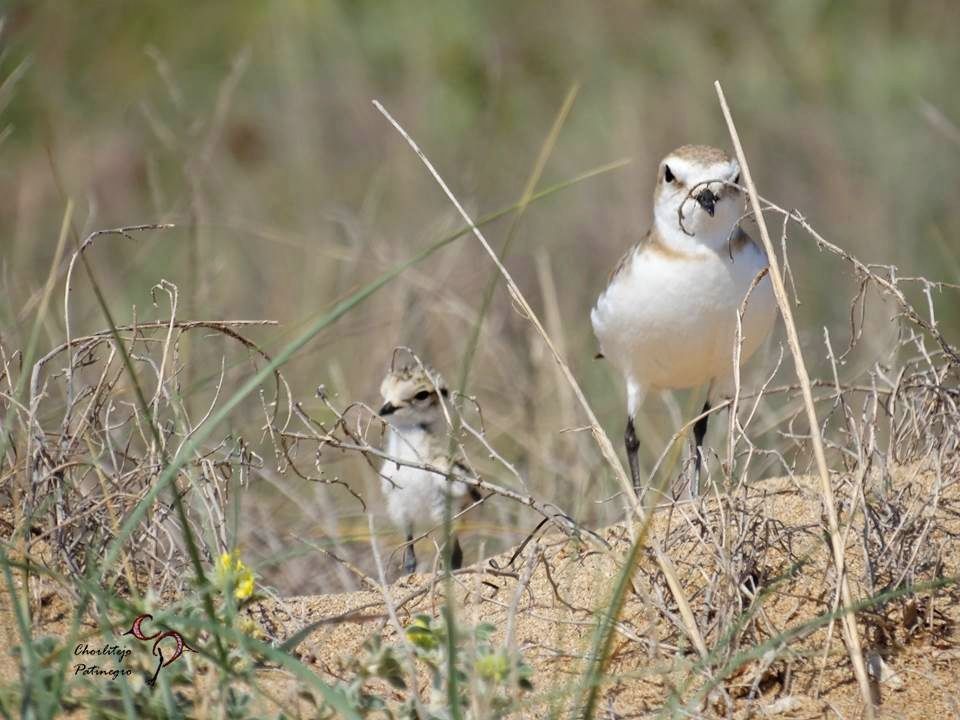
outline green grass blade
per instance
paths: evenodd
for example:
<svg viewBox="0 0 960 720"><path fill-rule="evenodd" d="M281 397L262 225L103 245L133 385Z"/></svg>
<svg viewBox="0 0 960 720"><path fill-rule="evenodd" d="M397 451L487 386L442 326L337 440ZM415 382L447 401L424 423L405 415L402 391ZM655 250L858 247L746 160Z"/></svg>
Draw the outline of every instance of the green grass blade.
<svg viewBox="0 0 960 720"><path fill-rule="evenodd" d="M16 623L17 630L21 640L20 648L21 660L21 666L26 672L21 674L22 680L22 695L21 708L31 707L31 699L35 702L40 701L41 689L34 687L39 679L39 662L33 644L33 638L26 610L20 601L10 568L10 564L5 549L0 545L0 560Z"/></svg>
<svg viewBox="0 0 960 720"><path fill-rule="evenodd" d="M47 279L45 283L39 306L22 359L21 365L23 369L18 378L14 391L14 397L17 401L21 402L36 352L41 326L46 313L56 280L58 268L62 258L72 219L73 209L73 202L68 200L65 210L54 256ZM15 413L15 403L9 403L0 435L0 458L4 458L6 454L10 432L10 422Z"/></svg>
<svg viewBox="0 0 960 720"><path fill-rule="evenodd" d="M560 133L572 107L579 90L579 84L575 83L571 86L539 152L536 162L527 181L515 214L512 220L499 254L500 260L505 262L521 219L527 207L533 198L536 187L539 183L547 161L552 152ZM478 344L482 326L501 278L500 272L494 269L489 280L461 362L460 375L458 379L458 389L461 395L466 393L467 384Z"/></svg>
<svg viewBox="0 0 960 720"><path fill-rule="evenodd" d="M614 628L623 606L635 569L645 545L647 535L653 519L654 503L653 498L660 497L666 482L666 474L661 474L661 480L645 494L645 500L643 519L636 536L625 557L623 567L618 575L610 601L604 609L597 611L599 615L591 649L587 657L587 666L581 681L581 688L585 694L584 701L578 705L583 710L574 709L574 714L587 720L593 717L596 711L601 680L608 664L614 636Z"/></svg>

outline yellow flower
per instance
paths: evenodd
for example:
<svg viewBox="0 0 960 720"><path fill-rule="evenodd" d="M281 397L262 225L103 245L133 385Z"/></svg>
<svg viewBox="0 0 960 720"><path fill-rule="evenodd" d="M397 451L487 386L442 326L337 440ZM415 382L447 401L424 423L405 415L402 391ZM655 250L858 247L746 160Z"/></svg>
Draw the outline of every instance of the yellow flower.
<svg viewBox="0 0 960 720"><path fill-rule="evenodd" d="M255 586L254 575L251 569L241 561L239 551L235 549L220 556L216 568L218 584L225 588L233 584L235 597L239 600L246 599L252 595Z"/></svg>

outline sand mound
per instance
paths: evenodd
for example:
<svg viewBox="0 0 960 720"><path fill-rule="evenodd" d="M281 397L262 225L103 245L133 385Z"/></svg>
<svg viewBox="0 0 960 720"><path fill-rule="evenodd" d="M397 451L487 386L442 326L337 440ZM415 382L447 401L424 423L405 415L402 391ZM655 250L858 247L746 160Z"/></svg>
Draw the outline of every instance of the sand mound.
<svg viewBox="0 0 960 720"><path fill-rule="evenodd" d="M719 687L693 706L705 716L817 717L838 713L843 717L859 717L861 704L839 627L822 618L834 609L834 570L828 554L815 479L765 480L723 504L716 499L657 511L647 544L668 551L709 654L708 670L694 670L699 656L668 585L648 549L639 562L618 624L601 706L611 716L636 717L657 711L674 691L687 700L713 676ZM501 643L512 613L516 641L535 673L526 716L542 716L552 703L570 706L595 629L595 611L606 605L630 541L625 526L613 526L602 533L610 552L551 531L527 545L511 564L507 555L457 574L455 582L460 621L494 623ZM857 614L867 659L877 677L873 687L883 716L921 718L956 716L960 713L960 686L955 679L960 653L954 629L958 618L956 587L932 595L928 592L891 600ZM930 506L935 479L928 475L903 473L897 509L868 501L871 516L879 506L902 515L885 520L891 529L867 569L862 531L847 533L847 560L854 597L869 597L891 573L911 572L910 582L957 575L958 485L940 482L936 508ZM264 629L284 636L310 623L322 622L298 647L299 655L330 676L342 677L347 663L372 632L394 637L379 590L292 599L264 605L253 613L272 618ZM388 588L402 623L420 612L436 616L444 602L442 586L429 576L417 575ZM856 529L863 525L862 503L855 502L855 486L847 479L837 480ZM295 686L278 669L263 678L293 703ZM893 553L913 552L896 564ZM765 642L766 651L750 651Z"/></svg>

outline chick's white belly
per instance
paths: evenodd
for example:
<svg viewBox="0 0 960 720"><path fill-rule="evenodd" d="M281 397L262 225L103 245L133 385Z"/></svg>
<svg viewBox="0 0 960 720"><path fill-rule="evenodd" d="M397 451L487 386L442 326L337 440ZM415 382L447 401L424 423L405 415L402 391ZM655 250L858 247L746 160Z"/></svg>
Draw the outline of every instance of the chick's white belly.
<svg viewBox="0 0 960 720"><path fill-rule="evenodd" d="M692 260L642 255L624 269L599 299L591 317L603 353L632 383L653 388L684 388L696 386L731 374L737 310L757 272L766 265L766 257L752 245L739 253L735 263L729 257L709 253ZM776 313L769 278L764 278L751 294L743 322L742 362L746 361L768 334Z"/></svg>
<svg viewBox="0 0 960 720"><path fill-rule="evenodd" d="M456 499L465 496L467 489L463 482L449 481L442 475L402 465L398 470L396 463L385 461L380 472L390 480L382 479L382 491L386 501L388 514L395 525L405 531L409 529L425 529L443 522L447 494L454 503L453 512L457 512Z"/></svg>

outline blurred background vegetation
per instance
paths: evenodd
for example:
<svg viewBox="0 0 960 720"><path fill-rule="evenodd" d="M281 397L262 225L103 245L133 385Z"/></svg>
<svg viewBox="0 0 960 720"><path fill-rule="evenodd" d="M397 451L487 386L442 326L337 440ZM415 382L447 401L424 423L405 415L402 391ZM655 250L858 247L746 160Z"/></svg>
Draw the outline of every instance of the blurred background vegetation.
<svg viewBox="0 0 960 720"><path fill-rule="evenodd" d="M960 91L960 7L954 2L607 2L410 1L36 2L6 4L0 61L0 250L0 330L11 347L21 347L50 265L67 199L75 201L74 233L138 223L174 222L177 230L99 241L89 255L118 323L167 317L167 305L152 306L150 287L164 278L180 287L179 319L276 319L281 325L252 335L272 352L335 302L461 224L410 149L370 104L375 97L407 128L472 212L483 215L517 203L564 98L575 83L580 92L547 163L541 188L621 157L632 163L534 203L521 219L507 264L556 339L619 448L624 403L618 381L594 356L588 311L619 256L648 226L654 166L667 151L685 142L731 146L711 83L722 82L761 193L785 207L799 209L824 236L867 262L897 265L901 274L960 282ZM322 383L337 403L378 401L377 388L396 344L410 345L453 382L494 267L472 238L465 237L414 268L316 339L284 368L296 396L310 413L323 414L314 389ZM546 351L500 287L485 322L468 390L482 405L490 443L522 468L532 492L592 524L611 520L621 509L601 502L617 490L584 433L560 432L584 424ZM240 539L267 580L288 593L328 591L353 582L335 573L302 541L338 545L367 566L364 516L342 490L275 474L270 447L260 444L266 467L242 498ZM787 242L799 297L798 319L806 344L818 354L826 325L839 348L847 341L854 279L795 228ZM467 552L494 551L517 542L536 519L497 500L473 521ZM697 404L693 394L646 402L643 449L647 469L677 425ZM196 336L180 388L202 410L211 399L221 351ZM347 481L379 508L377 477L361 461L331 459L327 474ZM80 278L72 294L74 334L105 327L86 280ZM882 356L893 328L882 312L873 322L860 370ZM255 398L234 415L231 431L261 443ZM947 298L938 316L947 337L957 340L960 320L955 297ZM64 341L62 312L45 318L44 349ZM753 381L774 365L779 336L750 364ZM489 226L487 235L498 248L511 226L508 219ZM231 378L248 377L250 364L236 363Z"/></svg>

